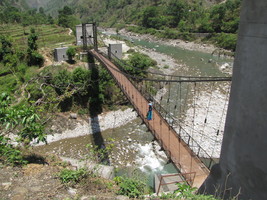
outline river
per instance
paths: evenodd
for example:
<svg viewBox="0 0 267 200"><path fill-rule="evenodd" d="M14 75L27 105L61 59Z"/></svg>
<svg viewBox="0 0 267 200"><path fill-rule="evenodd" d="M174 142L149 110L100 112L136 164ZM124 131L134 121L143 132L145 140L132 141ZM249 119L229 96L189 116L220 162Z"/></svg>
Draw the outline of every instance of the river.
<svg viewBox="0 0 267 200"><path fill-rule="evenodd" d="M178 171L168 159L151 134L139 118L137 118L124 125L116 128L111 128L96 134L64 139L46 145L35 147L35 152L52 153L61 156L79 159L83 159L87 156L89 151L86 147L86 145L92 143L97 138L104 141L107 144L115 144L109 156L109 163L116 167L117 175L127 174L127 176L139 176L142 180L146 180L149 186L153 187L153 178L155 173L174 173ZM183 75L202 76L226 76L228 75L220 71L219 66L226 62L231 64L232 60L230 59L215 57L208 53L187 50L177 47L165 45L158 43L139 39L127 38L135 44L144 48L149 49L158 53L167 55L173 58L178 63L187 66L187 70L183 70ZM173 92L169 94L167 92L161 104L167 106L169 102L167 103L168 96L172 96L170 103L173 106L178 95L174 85L172 89ZM181 74L181 70L174 70L174 74ZM190 110L190 106L189 105L185 111L186 112ZM164 62L164 58L162 55L162 62Z"/></svg>

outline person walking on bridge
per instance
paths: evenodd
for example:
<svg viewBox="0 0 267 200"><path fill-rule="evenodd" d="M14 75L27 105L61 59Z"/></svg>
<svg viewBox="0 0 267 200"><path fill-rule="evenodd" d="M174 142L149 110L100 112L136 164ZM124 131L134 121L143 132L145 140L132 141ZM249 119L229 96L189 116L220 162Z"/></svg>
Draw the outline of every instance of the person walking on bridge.
<svg viewBox="0 0 267 200"><path fill-rule="evenodd" d="M147 114L147 118L146 116L147 120L152 120L152 108L153 104L151 100L148 105L149 106Z"/></svg>

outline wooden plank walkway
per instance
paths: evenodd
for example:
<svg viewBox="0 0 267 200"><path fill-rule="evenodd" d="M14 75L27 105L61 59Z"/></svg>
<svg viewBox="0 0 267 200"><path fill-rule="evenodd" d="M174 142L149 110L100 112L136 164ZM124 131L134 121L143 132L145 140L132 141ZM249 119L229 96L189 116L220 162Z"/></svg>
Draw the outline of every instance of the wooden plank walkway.
<svg viewBox="0 0 267 200"><path fill-rule="evenodd" d="M200 187L209 174L209 171L206 167L187 145L178 135L174 129L163 118L160 113L153 109L153 119L148 121L146 118L146 114L148 110L148 102L142 95L134 85L128 79L111 61L99 53L94 50L89 51L102 65L106 67L117 83L118 85L127 97L136 110L139 115L143 120L146 124L150 130L155 136L160 144L176 166L183 173L188 173L195 172L196 174L192 187Z"/></svg>

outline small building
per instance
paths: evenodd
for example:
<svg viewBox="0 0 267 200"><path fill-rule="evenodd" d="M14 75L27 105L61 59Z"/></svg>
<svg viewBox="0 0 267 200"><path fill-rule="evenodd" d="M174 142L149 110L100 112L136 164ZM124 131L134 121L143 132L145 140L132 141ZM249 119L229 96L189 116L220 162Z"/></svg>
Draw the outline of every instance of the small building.
<svg viewBox="0 0 267 200"><path fill-rule="evenodd" d="M87 45L89 46L94 44L93 33L93 24L86 24L86 37ZM76 45L78 46L82 46L83 44L83 35L82 26L81 24L76 26Z"/></svg>
<svg viewBox="0 0 267 200"><path fill-rule="evenodd" d="M54 60L57 62L65 61L68 60L67 51L68 47L62 47L54 49Z"/></svg>
<svg viewBox="0 0 267 200"><path fill-rule="evenodd" d="M122 44L109 44L108 50L108 54L109 58L115 58L113 57L117 58L122 59Z"/></svg>

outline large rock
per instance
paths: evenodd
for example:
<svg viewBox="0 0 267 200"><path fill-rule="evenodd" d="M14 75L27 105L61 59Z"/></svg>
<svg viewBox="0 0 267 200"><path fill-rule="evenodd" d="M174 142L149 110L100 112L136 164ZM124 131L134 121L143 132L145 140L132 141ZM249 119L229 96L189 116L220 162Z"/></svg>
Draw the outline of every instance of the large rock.
<svg viewBox="0 0 267 200"><path fill-rule="evenodd" d="M74 159L63 157L61 157L62 160L70 163L70 164L78 169L83 168L87 168L88 170L93 172L99 176L103 178L112 180L115 176L114 167L112 166L108 166L95 163L91 161L81 161Z"/></svg>

